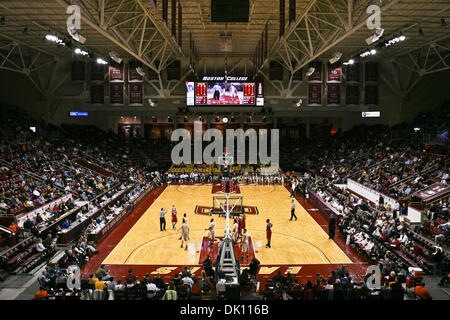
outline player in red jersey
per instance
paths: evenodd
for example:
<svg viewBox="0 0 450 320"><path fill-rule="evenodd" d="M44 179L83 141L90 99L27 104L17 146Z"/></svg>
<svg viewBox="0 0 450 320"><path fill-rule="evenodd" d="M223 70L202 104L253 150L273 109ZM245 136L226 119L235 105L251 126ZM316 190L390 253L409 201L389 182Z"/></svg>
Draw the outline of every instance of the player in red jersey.
<svg viewBox="0 0 450 320"><path fill-rule="evenodd" d="M177 218L177 211L174 205L172 205L172 220L173 230L177 229L176 228Z"/></svg>
<svg viewBox="0 0 450 320"><path fill-rule="evenodd" d="M238 226L238 236L239 238L242 234L242 222L240 217L238 216L236 219Z"/></svg>
<svg viewBox="0 0 450 320"><path fill-rule="evenodd" d="M242 230L246 229L246 215L247 214L243 213L241 219L241 226Z"/></svg>
<svg viewBox="0 0 450 320"><path fill-rule="evenodd" d="M273 226L269 219L267 219L266 222L267 223L266 227L266 231L267 243L266 248L271 248L270 241L271 243L271 240L272 230L271 230Z"/></svg>

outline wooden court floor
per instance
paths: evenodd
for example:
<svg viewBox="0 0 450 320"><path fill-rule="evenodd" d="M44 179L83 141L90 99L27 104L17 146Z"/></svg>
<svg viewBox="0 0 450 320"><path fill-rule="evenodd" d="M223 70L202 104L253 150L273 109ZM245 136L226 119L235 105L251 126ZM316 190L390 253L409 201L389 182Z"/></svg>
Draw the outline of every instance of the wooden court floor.
<svg viewBox="0 0 450 320"><path fill-rule="evenodd" d="M207 230L211 216L195 215L194 210L197 205L212 206L212 185L174 185L167 187L104 260L103 264L160 265L187 265L198 264L201 246L202 237L207 235ZM255 206L259 209L259 215L247 215L246 225L254 245L255 254L262 264L268 265L299 264L347 264L352 262L334 241L328 239L328 235L309 214L319 214L314 212L308 213L296 200L296 209L297 221L289 221L291 199L288 190L282 186L249 186L243 185L241 189L244 205ZM171 217L170 211L173 204L178 210L178 228L181 222L183 213L187 213L190 229L190 240L187 251L180 248L179 233L172 230ZM265 248L266 240L265 229L267 217L273 224L271 249ZM222 236L225 225L225 218L213 217L216 223L216 236ZM160 231L159 222L159 212L161 208L166 208L166 231Z"/></svg>

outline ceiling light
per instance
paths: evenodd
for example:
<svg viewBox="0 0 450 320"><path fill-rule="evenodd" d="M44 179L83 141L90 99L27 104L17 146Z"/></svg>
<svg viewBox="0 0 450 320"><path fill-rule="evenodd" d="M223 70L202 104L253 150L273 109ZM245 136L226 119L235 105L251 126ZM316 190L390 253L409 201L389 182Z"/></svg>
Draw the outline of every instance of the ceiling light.
<svg viewBox="0 0 450 320"><path fill-rule="evenodd" d="M306 73L307 76L310 76L314 73L315 69L316 68L310 67Z"/></svg>
<svg viewBox="0 0 450 320"><path fill-rule="evenodd" d="M79 48L77 48L73 51L77 54L86 56L84 55L88 55L88 52L85 51Z"/></svg>
<svg viewBox="0 0 450 320"><path fill-rule="evenodd" d="M224 123L228 123L229 121L228 116L227 118L226 116L222 118L222 122Z"/></svg>
<svg viewBox="0 0 450 320"><path fill-rule="evenodd" d="M353 65L354 63L354 59L349 59L348 61L343 63L345 65Z"/></svg>
<svg viewBox="0 0 450 320"><path fill-rule="evenodd" d="M101 58L97 58L96 62L99 64L104 64L104 65L109 63L107 62Z"/></svg>
<svg viewBox="0 0 450 320"><path fill-rule="evenodd" d="M59 45L65 46L66 45L64 41L58 37L52 34L48 34L45 36L46 40L57 43Z"/></svg>

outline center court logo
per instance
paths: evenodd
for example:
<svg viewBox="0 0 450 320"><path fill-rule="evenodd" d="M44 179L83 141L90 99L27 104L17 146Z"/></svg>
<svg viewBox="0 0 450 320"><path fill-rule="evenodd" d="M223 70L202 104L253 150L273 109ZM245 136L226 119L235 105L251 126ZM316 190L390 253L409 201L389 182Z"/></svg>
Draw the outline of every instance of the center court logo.
<svg viewBox="0 0 450 320"><path fill-rule="evenodd" d="M224 139L226 142L226 148L227 152L230 157L229 165L234 164L234 155L236 150L237 158L236 164L257 164L258 162L264 165L270 165L273 167L279 167L279 129L270 129L270 157L268 154L268 129L259 129L258 132L252 128L246 130L240 129L227 129L225 140L220 130L211 128L202 133L202 122L194 121L193 144L191 134L188 130L182 128L174 130L171 136L171 141L179 143L174 146L171 153L171 157L173 164L211 164L215 163L224 150ZM246 162L246 138L248 138L248 159ZM203 141L211 142L202 150ZM192 144L194 157L192 163Z"/></svg>

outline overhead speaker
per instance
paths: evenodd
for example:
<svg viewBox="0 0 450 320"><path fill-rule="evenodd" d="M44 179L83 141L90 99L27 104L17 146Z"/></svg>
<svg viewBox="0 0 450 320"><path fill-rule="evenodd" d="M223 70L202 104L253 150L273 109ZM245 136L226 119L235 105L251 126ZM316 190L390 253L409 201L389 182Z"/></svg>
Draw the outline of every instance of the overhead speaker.
<svg viewBox="0 0 450 320"><path fill-rule="evenodd" d="M383 35L384 31L385 30L381 28L377 28L373 34L368 38L366 40L367 45L370 45L375 42L379 40L379 38Z"/></svg>
<svg viewBox="0 0 450 320"><path fill-rule="evenodd" d="M109 51L109 56L110 56L112 60L119 64L123 61L122 60L117 52L113 51L111 51L110 53Z"/></svg>
<svg viewBox="0 0 450 320"><path fill-rule="evenodd" d="M142 67L138 67L137 66L136 71L140 76L145 77L146 74L143 68Z"/></svg>
<svg viewBox="0 0 450 320"><path fill-rule="evenodd" d="M77 30L78 29L67 28L67 30L69 34L73 39L82 44L84 44L85 43L87 39L80 34Z"/></svg>
<svg viewBox="0 0 450 320"><path fill-rule="evenodd" d="M337 62L341 59L342 55L342 52L336 52L330 59L329 61L331 65L332 64L333 64Z"/></svg>

